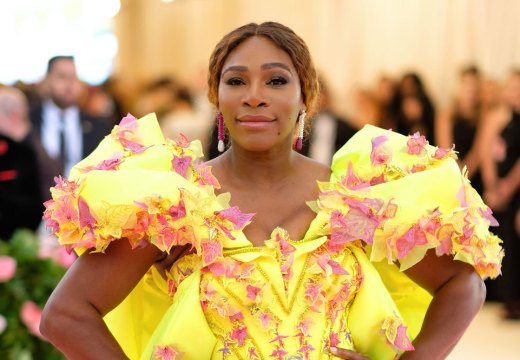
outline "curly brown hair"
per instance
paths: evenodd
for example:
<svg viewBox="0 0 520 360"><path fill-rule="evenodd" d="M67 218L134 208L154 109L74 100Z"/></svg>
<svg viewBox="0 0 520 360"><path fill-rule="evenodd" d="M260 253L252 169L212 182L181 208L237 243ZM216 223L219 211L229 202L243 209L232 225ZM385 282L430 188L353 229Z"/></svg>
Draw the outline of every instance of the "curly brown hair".
<svg viewBox="0 0 520 360"><path fill-rule="evenodd" d="M243 42L249 38L255 36L262 36L270 40L278 47L287 53L291 59L299 76L303 99L307 109L306 111L309 118L313 115L316 110L317 100L319 89L317 74L307 46L303 40L291 29L277 22L265 22L260 24L250 23L242 26L225 35L216 46L210 58L208 82L209 87L208 96L209 100L213 105L218 106L218 91L221 74L224 63L231 52Z"/></svg>

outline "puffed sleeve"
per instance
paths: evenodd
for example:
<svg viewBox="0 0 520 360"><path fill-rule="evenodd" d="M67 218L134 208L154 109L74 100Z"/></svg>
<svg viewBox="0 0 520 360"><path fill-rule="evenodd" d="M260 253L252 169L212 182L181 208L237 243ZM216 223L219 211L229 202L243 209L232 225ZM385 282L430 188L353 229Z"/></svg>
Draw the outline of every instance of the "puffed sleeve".
<svg viewBox="0 0 520 360"><path fill-rule="evenodd" d="M130 115L124 118L88 157L73 167L69 179L57 178L55 187L51 189L52 199L45 203L44 219L63 245L81 252L87 249L97 252L103 252L111 242L124 238L135 248L143 241L148 241L167 253L173 246L190 244L202 258L204 264L209 264L222 254L223 244L235 240L251 217L227 206L228 196L216 196L214 190L219 187L218 181L211 173L211 169L198 159L202 156L200 141L191 142L184 138L175 142L164 138L154 114L150 114L138 120Z"/></svg>
<svg viewBox="0 0 520 360"><path fill-rule="evenodd" d="M429 145L424 137L417 134L408 137L372 126L366 126L335 154L332 167L333 173L332 182L320 184L322 192L319 201L320 208L330 213L332 242L346 242L360 240L372 247L370 257L371 261L377 262L386 259L388 263L399 262L401 271L411 267L423 258L427 250L434 249L438 256L448 254L461 261L471 264L483 278L499 276L502 256L501 240L489 231L489 226L498 225L491 212L471 185L465 174L460 172L452 150L443 150Z"/></svg>

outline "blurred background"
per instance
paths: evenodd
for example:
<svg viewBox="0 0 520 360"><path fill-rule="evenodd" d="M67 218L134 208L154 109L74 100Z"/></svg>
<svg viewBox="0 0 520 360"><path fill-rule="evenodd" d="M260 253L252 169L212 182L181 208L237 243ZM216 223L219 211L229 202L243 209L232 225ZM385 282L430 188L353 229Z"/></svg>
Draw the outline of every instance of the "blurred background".
<svg viewBox="0 0 520 360"><path fill-rule="evenodd" d="M508 0L120 0L0 0L0 230L0 262L15 258L19 263L51 260L65 268L73 261L57 249L40 221L43 201L49 198L49 180L60 174L66 175L73 155L78 160L89 154L88 148L76 151L68 144L69 162L58 163L64 142L56 135L45 136L41 111L50 99L59 104L59 95L48 70L50 58L59 55L74 56L73 80L78 83L67 106L90 116L82 126L83 133L95 132L103 136L128 113L138 117L155 111L166 136L175 139L180 131L190 138L201 139L207 159L216 156L215 111L206 99L207 66L210 54L218 40L229 31L248 22L278 21L292 28L308 44L319 74L322 87L321 105L303 152L317 160L330 164L332 154L365 124L380 126L409 135L419 131L435 146L451 148L454 143L462 170L466 165L471 182L494 212L501 225L495 232L504 240L506 251L502 278L488 285L488 300L484 309L449 359L518 359L520 352L520 214L519 210L520 165L519 161L520 125L520 1ZM19 312L12 307L35 296L34 317L61 272L56 270L36 296L24 291L25 276L14 271L0 276L0 358L53 358L50 350L25 335L39 339L33 320L21 321L15 332L7 324L17 321L18 313L10 320L8 312ZM32 211L38 219L26 224L6 214L25 214ZM18 258L28 247L32 249L33 259ZM14 102L22 107L21 116L13 110ZM24 228L33 232L16 232Z"/></svg>

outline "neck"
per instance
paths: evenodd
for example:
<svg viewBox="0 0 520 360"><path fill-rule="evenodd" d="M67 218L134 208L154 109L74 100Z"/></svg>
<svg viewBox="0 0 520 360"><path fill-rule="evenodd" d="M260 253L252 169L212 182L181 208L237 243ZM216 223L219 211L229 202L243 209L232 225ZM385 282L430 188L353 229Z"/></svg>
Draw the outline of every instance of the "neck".
<svg viewBox="0 0 520 360"><path fill-rule="evenodd" d="M264 152L250 152L236 146L232 146L224 155L224 159L223 166L228 175L234 182L250 184L257 186L265 185L267 186L279 182L287 177L294 172L299 154L291 149L275 150L275 149Z"/></svg>

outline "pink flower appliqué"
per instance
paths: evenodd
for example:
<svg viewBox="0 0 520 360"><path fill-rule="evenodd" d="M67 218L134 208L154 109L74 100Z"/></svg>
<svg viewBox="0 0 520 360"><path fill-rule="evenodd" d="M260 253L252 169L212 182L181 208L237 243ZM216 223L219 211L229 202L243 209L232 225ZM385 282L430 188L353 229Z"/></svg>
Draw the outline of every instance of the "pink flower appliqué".
<svg viewBox="0 0 520 360"><path fill-rule="evenodd" d="M220 189L220 184L217 179L218 178L214 177L211 171L211 166L205 165L205 163L201 162L195 162L194 164L196 172L196 181L201 185L208 185L212 186L217 189Z"/></svg>
<svg viewBox="0 0 520 360"><path fill-rule="evenodd" d="M414 350L414 347L411 342L406 333L407 329L407 327L403 325L399 325L397 329L397 335L394 344L397 348L402 350L409 351Z"/></svg>
<svg viewBox="0 0 520 360"><path fill-rule="evenodd" d="M104 160L99 163L95 166L89 166L81 169L82 172L86 172L94 170L117 170L123 159L124 155L124 154L120 152L115 152L110 159Z"/></svg>
<svg viewBox="0 0 520 360"><path fill-rule="evenodd" d="M193 159L189 156L184 156L180 157L178 156L174 156L172 162L172 167L177 173L185 178L186 178L187 174L187 171Z"/></svg>
<svg viewBox="0 0 520 360"><path fill-rule="evenodd" d="M335 347L340 344L339 335L339 334L335 332L331 332L329 337L329 341L330 347Z"/></svg>
<svg viewBox="0 0 520 360"><path fill-rule="evenodd" d="M408 351L415 350L411 342L406 333L407 329L400 318L394 316L390 316L384 320L381 331L385 334L386 339L388 343L392 345L398 350L403 350Z"/></svg>
<svg viewBox="0 0 520 360"><path fill-rule="evenodd" d="M222 245L223 244L218 241L206 241L201 243L202 256L203 260L203 266L205 266L214 262L217 258L222 257Z"/></svg>
<svg viewBox="0 0 520 360"><path fill-rule="evenodd" d="M305 298L309 304L309 308L315 312L321 312L322 308L326 301L325 292L322 288L322 284L311 281L306 284Z"/></svg>
<svg viewBox="0 0 520 360"><path fill-rule="evenodd" d="M20 317L25 326L28 328L30 333L38 337L43 338L39 330L39 327L42 313L40 308L33 302L27 300L22 306L20 312Z"/></svg>
<svg viewBox="0 0 520 360"><path fill-rule="evenodd" d="M230 337L237 342L238 346L240 347L244 345L245 340L249 335L247 331L247 327L245 326L241 326L239 327L234 329L231 334Z"/></svg>
<svg viewBox="0 0 520 360"><path fill-rule="evenodd" d="M247 289L246 287L247 293L247 297L254 301L256 304L258 295L261 290L261 288L251 285L247 285Z"/></svg>
<svg viewBox="0 0 520 360"><path fill-rule="evenodd" d="M333 274L342 275L347 275L348 273L340 264L330 258L330 256L328 253L325 253L317 255L317 262L318 264L325 274L328 277Z"/></svg>
<svg viewBox="0 0 520 360"><path fill-rule="evenodd" d="M175 349L173 345L161 346L159 345L155 347L154 356L154 360L178 360L183 358L184 354Z"/></svg>
<svg viewBox="0 0 520 360"><path fill-rule="evenodd" d="M183 149L188 149L191 143L189 139L182 133L179 134L179 139L176 140L175 143L178 146Z"/></svg>
<svg viewBox="0 0 520 360"><path fill-rule="evenodd" d="M228 220L233 224L235 230L240 230L244 228L251 220L255 213L245 213L241 212L237 206L235 206L219 211L220 218Z"/></svg>
<svg viewBox="0 0 520 360"><path fill-rule="evenodd" d="M280 360L284 360L286 354L287 356L288 352L282 349L277 349L273 351L270 356L276 358Z"/></svg>
<svg viewBox="0 0 520 360"><path fill-rule="evenodd" d="M450 156L453 154L454 154L455 145L453 145L451 149L437 148L434 154L433 158L437 160L441 160L448 156Z"/></svg>
<svg viewBox="0 0 520 360"><path fill-rule="evenodd" d="M80 226L81 228L85 227L89 227L89 228L93 227L96 223L96 219L91 215L90 209L86 201L81 197L79 197L78 200L78 206L79 220Z"/></svg>
<svg viewBox="0 0 520 360"><path fill-rule="evenodd" d="M427 243L427 239L425 234L418 224L416 224L410 228L407 232L396 241L397 255L398 259L404 258L414 247L418 245L422 245Z"/></svg>
<svg viewBox="0 0 520 360"><path fill-rule="evenodd" d="M354 190L367 187L370 185L370 182L363 179L356 174L353 168L352 162L351 164L349 161L347 169L347 175L342 178L341 183L347 187L348 188Z"/></svg>
<svg viewBox="0 0 520 360"><path fill-rule="evenodd" d="M489 207L487 207L483 209L480 209L480 212L483 218L488 222L490 226L499 226L499 224L497 220L492 216L493 212L492 211Z"/></svg>
<svg viewBox="0 0 520 360"><path fill-rule="evenodd" d="M407 143L407 153L410 154L417 155L421 155L425 153L425 147L428 142L424 136L423 136L419 134L421 133L417 132L412 135L409 136Z"/></svg>
<svg viewBox="0 0 520 360"><path fill-rule="evenodd" d="M7 256L0 256L0 282L6 282L10 280L14 275L16 272L17 263L15 259L11 257Z"/></svg>
<svg viewBox="0 0 520 360"><path fill-rule="evenodd" d="M377 213L382 207L382 202L375 200L366 199L362 201L352 198L347 198L346 201L350 208L344 216L339 211L334 211L331 215L331 225L332 227L331 242L335 244L339 244L357 240L363 240L366 244L371 244L376 230L380 223Z"/></svg>
<svg viewBox="0 0 520 360"><path fill-rule="evenodd" d="M387 149L386 149L384 145L389 139L387 135L382 135L372 138L371 164L375 166L383 164L391 160L391 152Z"/></svg>
<svg viewBox="0 0 520 360"><path fill-rule="evenodd" d="M223 258L208 265L203 271L209 270L213 275L218 276L223 276L227 278L242 279L249 278L253 269L255 265L253 264L244 264L236 260L229 258Z"/></svg>
<svg viewBox="0 0 520 360"><path fill-rule="evenodd" d="M274 317L270 314L263 312L261 312L258 317L261 322L263 327L266 328L268 327L270 323L274 320Z"/></svg>

